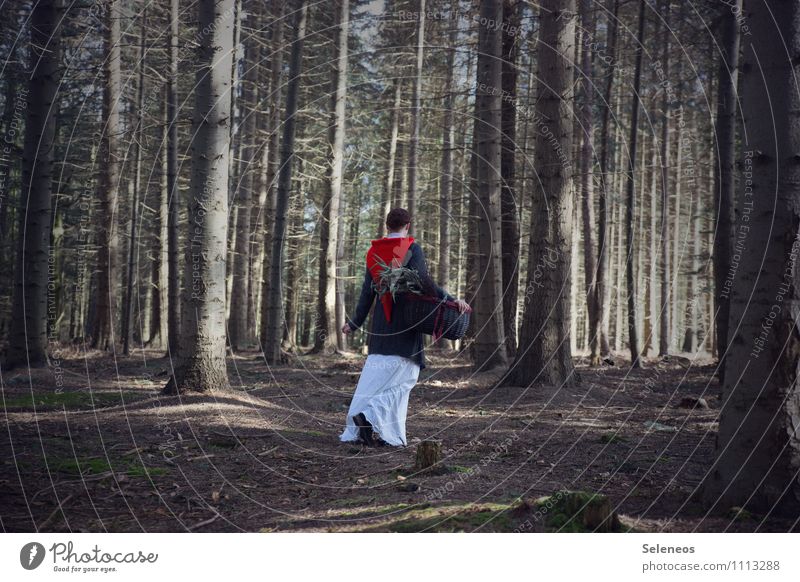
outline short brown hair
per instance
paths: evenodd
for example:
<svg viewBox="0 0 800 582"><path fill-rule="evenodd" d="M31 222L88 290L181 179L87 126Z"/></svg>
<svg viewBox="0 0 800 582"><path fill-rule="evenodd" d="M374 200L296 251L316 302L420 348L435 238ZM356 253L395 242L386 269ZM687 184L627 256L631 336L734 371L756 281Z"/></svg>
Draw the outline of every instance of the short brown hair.
<svg viewBox="0 0 800 582"><path fill-rule="evenodd" d="M400 208L393 208L388 214L386 218L386 225L390 230L395 231L400 229L411 222L411 218L409 213L406 209Z"/></svg>

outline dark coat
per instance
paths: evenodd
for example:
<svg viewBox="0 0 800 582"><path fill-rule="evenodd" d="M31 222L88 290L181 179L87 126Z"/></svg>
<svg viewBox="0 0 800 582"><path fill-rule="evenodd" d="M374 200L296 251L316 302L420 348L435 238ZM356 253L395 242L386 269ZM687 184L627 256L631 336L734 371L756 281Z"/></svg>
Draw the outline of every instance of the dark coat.
<svg viewBox="0 0 800 582"><path fill-rule="evenodd" d="M400 313L404 299L403 294L397 295L392 311L392 322L387 321L380 301L375 301L377 294L373 288L373 281L369 270L365 268L365 274L359 299L354 316L347 319L351 329L357 329L362 326L374 302L375 307L372 311L371 325L368 334L368 350L370 354L399 355L415 361L421 369L425 367L423 344L423 334L410 328L401 321ZM406 266L417 271L423 284L424 294L452 300L456 299L434 283L430 276L422 249L415 241L410 247L411 257Z"/></svg>

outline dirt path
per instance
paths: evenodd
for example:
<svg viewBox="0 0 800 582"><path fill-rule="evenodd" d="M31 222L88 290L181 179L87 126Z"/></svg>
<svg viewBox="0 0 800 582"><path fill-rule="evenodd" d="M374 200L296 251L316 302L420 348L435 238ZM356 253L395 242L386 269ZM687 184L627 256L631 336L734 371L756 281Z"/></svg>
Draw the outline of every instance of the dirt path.
<svg viewBox="0 0 800 582"><path fill-rule="evenodd" d="M718 390L711 365L686 362L655 363L633 373L619 366L592 370L579 365L581 381L569 389L493 387L496 375L472 375L468 363L455 357L434 356L412 394L408 422L409 447L402 449L368 449L337 441L362 361L362 357L295 357L288 365L270 370L255 352L230 360L229 371L235 391L180 399L158 396L170 362L144 352L117 362L101 355L64 361L62 377L43 370L3 377L4 426L0 438L0 524L5 531L356 531L543 531L543 515L519 510L520 501L567 489L607 494L626 526L641 531L787 531L790 523L743 514L708 517L691 499L712 459ZM441 439L445 468L437 475L414 473L414 445L421 439ZM684 397L705 397L710 409L678 408Z"/></svg>

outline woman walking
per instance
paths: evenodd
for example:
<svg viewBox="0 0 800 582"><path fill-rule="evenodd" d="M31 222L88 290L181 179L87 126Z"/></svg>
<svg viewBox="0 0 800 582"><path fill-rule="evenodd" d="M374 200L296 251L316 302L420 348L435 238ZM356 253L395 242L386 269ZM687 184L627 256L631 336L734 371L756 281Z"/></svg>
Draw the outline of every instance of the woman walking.
<svg viewBox="0 0 800 582"><path fill-rule="evenodd" d="M402 293L394 297L386 291L375 304L368 343L369 352L347 415L345 430L339 438L343 442L359 441L369 446L393 445L403 446L407 445L405 428L409 394L416 383L421 369L425 367L422 333L404 323L398 315L405 299ZM423 294L457 302L460 312L470 309L466 303L453 297L434 283L429 274L422 248L408 234L411 218L406 209L394 208L386 217L387 236L373 241L367 255L365 276L355 314L342 328L343 333L348 334L362 326L377 295L375 288L379 281L379 275L383 268L404 266L417 274Z"/></svg>

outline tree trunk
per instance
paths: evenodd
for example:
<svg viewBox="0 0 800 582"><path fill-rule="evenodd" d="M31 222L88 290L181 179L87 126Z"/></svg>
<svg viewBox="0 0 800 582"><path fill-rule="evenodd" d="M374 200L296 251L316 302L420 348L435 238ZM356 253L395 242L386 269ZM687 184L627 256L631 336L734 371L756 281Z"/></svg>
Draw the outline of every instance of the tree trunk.
<svg viewBox="0 0 800 582"><path fill-rule="evenodd" d="M798 387L798 365L800 361L800 338L797 303L800 298L800 272L797 265L800 216L800 136L796 129L800 120L800 96L796 82L800 69L796 56L800 47L800 7L797 3L774 1L747 3L747 21L750 31L743 51L741 104L744 118L743 171L753 175L738 202L740 229L747 229L747 252L743 256L732 287L730 320L737 325L725 358L726 369L715 462L704 483L703 497L710 510L725 511L734 505L770 516L795 517L800 511L800 441L797 430L800 421L800 391Z"/></svg>
<svg viewBox="0 0 800 582"><path fill-rule="evenodd" d="M337 348L340 331L336 329L336 289L338 233L339 229L345 128L346 86L347 66L347 43L349 16L349 0L341 0L337 17L338 40L337 45L337 58L333 68L331 80L331 101L330 110L331 120L328 137L329 154L322 206L319 265L317 331L315 339L314 351L331 352Z"/></svg>
<svg viewBox="0 0 800 582"><path fill-rule="evenodd" d="M675 172L673 188L674 205L673 230L671 236L672 252L671 265L671 284L672 290L670 306L671 311L670 324L670 344L677 346L678 338L678 331L682 325L682 312L680 308L683 298L681 291L682 273L681 248L682 212L683 164L685 121L685 113L683 103L684 84L682 80L682 59L680 53L675 55L676 67L674 75L675 83L674 97L675 109ZM681 9L678 20L679 26L683 21L685 4L681 4Z"/></svg>
<svg viewBox="0 0 800 582"><path fill-rule="evenodd" d="M653 351L657 353L659 334L656 329L659 319L659 303L658 292L659 288L658 265L658 235L659 231L658 218L658 211L661 193L659 187L660 171L657 170L659 161L658 157L660 153L655 135L653 135L652 144L650 150L650 183L648 187L650 192L649 253L649 294L646 308L649 312L650 330L646 339Z"/></svg>
<svg viewBox="0 0 800 582"><path fill-rule="evenodd" d="M272 233L273 221L269 218L274 215L277 186L275 183L280 155L279 148L280 133L279 127L282 91L281 80L283 65L283 32L285 27L284 16L285 7L282 0L274 0L273 5L273 17L270 60L269 100L270 104L266 130L268 137L266 146L262 151L259 172L259 208L253 230L257 250L251 287L251 322L260 321L259 337L264 338L267 334L267 315L271 298L263 292L267 286L266 276L269 272L270 251L272 244ZM260 307L260 318L255 315Z"/></svg>
<svg viewBox="0 0 800 582"><path fill-rule="evenodd" d="M637 325L637 305L636 282L634 267L634 237L635 231L634 220L636 208L635 178L638 134L638 128L642 59L645 28L645 14L646 0L640 0L638 33L636 45L636 60L634 78L628 160L628 169L626 179L626 196L627 200L626 215L626 269L628 320L628 340L631 357L631 368L641 367Z"/></svg>
<svg viewBox="0 0 800 582"><path fill-rule="evenodd" d="M164 94L162 113L163 117L163 129L161 153L161 183L156 235L154 235L154 249L151 284L153 291L150 333L147 343L150 346L157 345L161 348L166 349L169 335L167 326L169 305L167 294L169 272L168 267L168 238L169 192L167 176L168 152L169 119L167 115L168 104L166 98L167 93L165 89Z"/></svg>
<svg viewBox="0 0 800 582"><path fill-rule="evenodd" d="M303 0L296 14L295 29L295 37L291 45L291 52L285 114L283 124L280 165L275 209L269 274L266 278L267 286L264 290L264 295L269 298L268 312L266 313L267 327L267 334L262 340L265 360L270 364L277 364L282 361L281 350L283 323L282 315L283 305L283 284L282 277L284 261L283 252L286 230L286 222L292 178L292 167L294 159L294 143L299 90L308 11L308 0ZM348 0L342 0L346 6Z"/></svg>
<svg viewBox="0 0 800 582"><path fill-rule="evenodd" d="M338 227L336 243L336 263L335 321L336 339L337 349L341 351L346 349L345 335L341 331L346 321L345 308L345 284L347 273L344 267L346 223L345 218L347 211L347 198L341 193L338 217Z"/></svg>
<svg viewBox="0 0 800 582"><path fill-rule="evenodd" d="M231 74L233 43L233 24L230 18L234 11L234 0L198 0L198 27L210 33L201 36L197 59L194 114L191 145L192 171L188 209L188 237L184 259L186 278L183 288L181 338L178 347L178 367L165 388L166 393L180 393L191 391L225 390L229 387L225 360L226 352L225 287L228 219Z"/></svg>
<svg viewBox="0 0 800 582"><path fill-rule="evenodd" d="M412 127L409 142L408 165L408 209L413 221L420 222L417 213L419 148L421 116L421 95L423 76L423 63L425 34L426 0L419 0L416 57L416 69L411 116Z"/></svg>
<svg viewBox="0 0 800 582"><path fill-rule="evenodd" d="M293 351L297 344L298 318L298 283L301 273L301 253L300 240L303 235L303 210L305 202L305 192L307 188L307 182L303 177L303 164L302 158L298 160L298 173L301 177L298 195L292 197L290 201L287 252L287 256L292 258L287 268L286 298L285 303L286 324L284 330L282 342L283 348L288 351Z"/></svg>
<svg viewBox="0 0 800 582"><path fill-rule="evenodd" d="M100 174L98 185L100 204L100 216L97 224L97 298L92 329L92 348L109 349L114 342L114 325L117 315L119 278L118 259L118 191L120 178L119 169L119 150L121 89L120 84L120 24L121 12L119 0L109 0L106 6L105 57L104 110L104 128L99 156Z"/></svg>
<svg viewBox="0 0 800 582"><path fill-rule="evenodd" d="M475 169L478 209L473 217L477 222L477 246L473 248L477 255L477 269L475 273L479 281L476 290L474 320L475 337L473 345L473 362L476 370L485 370L506 362L502 304L501 221L501 157L502 97L500 89L502 85L502 33L495 27L479 24L479 50L477 68L476 114L475 133ZM482 22L502 22L503 12L502 0L483 0L480 15Z"/></svg>
<svg viewBox="0 0 800 582"><path fill-rule="evenodd" d="M645 253L641 250L646 247L647 231L645 227L645 211L646 205L644 204L648 172L648 134L646 130L641 137L641 143L639 159L639 203L637 209L634 247L636 264L635 271L636 275L637 305L641 306L637 313L637 329L640 333L641 349L640 356L645 359L648 354L649 347L650 325L647 307L649 300L649 287L644 266L644 259ZM646 106L642 101L643 110Z"/></svg>
<svg viewBox="0 0 800 582"><path fill-rule="evenodd" d="M56 131L57 96L61 49L61 0L41 0L33 5L30 26L30 72L28 78L27 103L22 165L21 199L18 214L17 251L9 342L4 363L5 370L20 366L29 367L43 365L47 360L48 330L48 261L50 257L50 246L52 215L53 150ZM6 109L13 106L9 103L5 103Z"/></svg>
<svg viewBox="0 0 800 582"><path fill-rule="evenodd" d="M393 203L393 194L395 186L396 163L397 153L402 83L401 79L395 78L393 81L393 105L391 117L391 124L390 137L387 158L387 171L386 173L382 207L383 211L379 221L378 237L383 237L386 233L385 219L390 211Z"/></svg>
<svg viewBox="0 0 800 582"><path fill-rule="evenodd" d="M663 357L669 355L671 344L671 271L669 212L669 178L670 156L670 92L664 87L662 97L661 163L661 215L660 236L661 244L660 255L662 268L661 289L661 306L659 332L659 355ZM664 79L671 82L669 75L670 41L669 15L670 5L669 0L662 0L662 12L664 16L663 36L661 40L662 52L662 67Z"/></svg>
<svg viewBox="0 0 800 582"><path fill-rule="evenodd" d="M559 386L575 381L569 335L570 325L571 251L573 208L572 176L573 172L573 49L575 41L575 1L546 0L541 3L539 45L539 81L534 122L536 126L536 167L540 173L533 190L533 208L537 209L532 218L524 315L521 328L518 354L506 380L507 384L526 386L536 382Z"/></svg>
<svg viewBox="0 0 800 582"><path fill-rule="evenodd" d="M730 292L736 273L732 264L734 232L736 134L737 88L739 70L740 32L736 15L741 13L742 0L733 0L732 6L722 5L720 26L722 55L719 63L717 105L715 129L715 141L717 149L717 158L715 182L715 199L716 219L713 254L716 308L715 324L718 365L720 372L720 382L724 384L725 356L729 346Z"/></svg>
<svg viewBox="0 0 800 582"><path fill-rule="evenodd" d="M610 286L606 281L610 278L609 257L611 246L609 234L608 203L609 192L614 181L610 174L609 158L610 152L610 124L612 101L612 94L616 69L618 28L617 21L620 0L611 0L613 6L607 24L607 44L609 66L604 91L604 100L602 109L600 161L601 185L598 195L598 232L597 271L595 288L597 313L597 318L600 323L600 355L609 355L610 305L611 301Z"/></svg>
<svg viewBox="0 0 800 582"><path fill-rule="evenodd" d="M170 0L170 33L168 38L169 60L169 67L167 87L167 182L168 206L168 354L177 353L181 330L181 280L182 272L179 234L180 204L178 153L178 68L179 0Z"/></svg>
<svg viewBox="0 0 800 582"><path fill-rule="evenodd" d="M595 33L595 17L591 0L580 0L582 31L581 70L582 68L581 87L582 100L580 112L580 124L582 128L583 139L580 152L581 158L581 168L580 187L582 204L584 272L587 306L590 364L594 366L600 363L599 339L600 319L597 285L597 270L595 257L594 228L595 224L594 209L593 161L594 143L593 136L594 114L592 54L589 47Z"/></svg>
<svg viewBox="0 0 800 582"><path fill-rule="evenodd" d="M257 142L256 125L258 105L260 101L258 56L259 52L258 40L255 32L251 32L244 40L245 50L245 71L242 87L241 111L244 116L242 123L242 143L240 147L240 157L241 161L234 203L239 207L236 216L236 236L235 251L233 255L232 286L230 299L229 334L229 344L234 349L240 349L251 345L254 337L250 316L250 293L251 211L256 169ZM245 3L248 30L259 31L259 2Z"/></svg>
<svg viewBox="0 0 800 582"><path fill-rule="evenodd" d="M125 299L123 304L122 323L121 330L123 342L123 355L130 355L131 326L133 317L133 297L138 279L138 235L137 231L138 223L139 199L141 189L142 157L142 150L144 134L145 80L145 68L147 17L147 6L142 11L140 31L140 43L137 61L138 77L136 114L137 114L134 137L135 153L135 174L133 188L133 195L130 211L130 224L127 269Z"/></svg>
<svg viewBox="0 0 800 582"><path fill-rule="evenodd" d="M685 170L687 185L692 194L689 199L689 220L686 229L692 233L687 242L687 246L691 245L691 253L689 259L689 269L687 280L686 306L684 312L684 334L682 351L689 353L697 351L699 347L699 340L698 317L701 305L700 300L702 296L699 287L699 278L701 245L702 239L700 228L701 213L704 211L699 194L695 165L697 153L693 147L691 151L690 162ZM691 143L695 144L695 136L693 135ZM696 125L697 119L693 116L693 120Z"/></svg>
<svg viewBox="0 0 800 582"><path fill-rule="evenodd" d="M624 323L624 316L626 312L625 302L625 295L623 291L625 270L623 266L625 262L626 253L624 241L625 223L623 219L625 212L625 203L620 195L620 202L616 205L618 209L615 213L614 225L616 238L615 253L615 283L614 287L615 311L614 344L615 352L620 352L625 338ZM621 148L619 148L620 155L615 166L617 168L621 167ZM618 182L614 192L621 191L621 178Z"/></svg>
<svg viewBox="0 0 800 582"><path fill-rule="evenodd" d="M520 266L519 261L520 235L518 218L519 208L515 177L517 138L516 132L517 98L517 66L518 50L517 33L520 28L521 12L523 4L522 0L504 0L503 10L504 22L502 56L502 105L501 201L502 297L506 355L511 358L516 352L517 332L516 327L519 275Z"/></svg>
<svg viewBox="0 0 800 582"><path fill-rule="evenodd" d="M456 45L458 38L458 26L451 24L449 35L449 46L445 66L444 107L442 134L442 147L440 189L439 242L439 250L437 280L447 289L450 276L450 226L453 219L452 213L453 180L455 151L454 94L454 77ZM458 4L457 0L450 3L450 15L454 24L458 8Z"/></svg>

